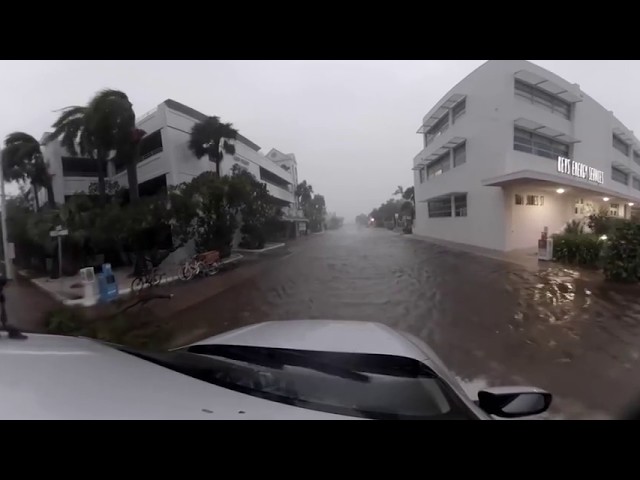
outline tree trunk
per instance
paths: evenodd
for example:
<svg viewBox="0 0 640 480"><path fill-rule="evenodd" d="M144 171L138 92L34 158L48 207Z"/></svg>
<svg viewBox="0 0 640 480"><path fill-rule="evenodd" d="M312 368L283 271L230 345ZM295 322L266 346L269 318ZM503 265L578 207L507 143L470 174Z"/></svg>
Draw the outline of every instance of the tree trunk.
<svg viewBox="0 0 640 480"><path fill-rule="evenodd" d="M103 207L106 203L106 166L106 162L102 156L98 155L97 161L98 165L98 183L99 205Z"/></svg>
<svg viewBox="0 0 640 480"><path fill-rule="evenodd" d="M130 203L136 203L139 199L138 181L137 172L137 162L133 161L127 164L127 176L129 187L129 191Z"/></svg>
<svg viewBox="0 0 640 480"><path fill-rule="evenodd" d="M34 197L35 208L36 212L38 212L40 207L39 202L37 187L34 185L32 185L32 186Z"/></svg>
<svg viewBox="0 0 640 480"><path fill-rule="evenodd" d="M47 202L48 206L52 209L56 209L56 204L54 196L54 192L53 187L51 181L49 181L46 186L47 198Z"/></svg>

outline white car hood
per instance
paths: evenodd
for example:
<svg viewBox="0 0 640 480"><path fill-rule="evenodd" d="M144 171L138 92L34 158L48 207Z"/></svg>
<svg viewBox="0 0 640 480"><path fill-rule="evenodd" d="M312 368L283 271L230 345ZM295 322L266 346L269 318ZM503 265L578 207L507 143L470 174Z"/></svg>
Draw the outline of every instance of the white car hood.
<svg viewBox="0 0 640 480"><path fill-rule="evenodd" d="M202 340L191 345L217 344L272 347L304 350L396 355L423 361L427 356L427 352L407 337L383 324L360 321L326 320L292 320L259 323Z"/></svg>
<svg viewBox="0 0 640 480"><path fill-rule="evenodd" d="M351 418L286 405L254 397L215 386L151 363L89 339L59 336L30 334L26 340L8 340L4 334L0 341L0 419L342 419Z"/></svg>

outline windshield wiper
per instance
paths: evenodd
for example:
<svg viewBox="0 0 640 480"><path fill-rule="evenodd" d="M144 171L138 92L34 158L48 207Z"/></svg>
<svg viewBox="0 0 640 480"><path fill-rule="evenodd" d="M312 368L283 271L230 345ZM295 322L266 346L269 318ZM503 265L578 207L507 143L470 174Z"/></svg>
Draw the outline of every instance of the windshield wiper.
<svg viewBox="0 0 640 480"><path fill-rule="evenodd" d="M347 379L360 382L370 382L370 376L344 367L337 364L314 358L311 352L304 354L288 350L270 348L221 345L195 345L185 349L190 353L220 357L259 365L280 370L287 366L296 366Z"/></svg>

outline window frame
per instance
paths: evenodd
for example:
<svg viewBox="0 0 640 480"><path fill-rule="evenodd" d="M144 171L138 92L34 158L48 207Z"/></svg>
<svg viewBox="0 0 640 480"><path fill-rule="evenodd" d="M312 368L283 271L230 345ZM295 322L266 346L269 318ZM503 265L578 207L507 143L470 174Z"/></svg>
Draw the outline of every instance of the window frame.
<svg viewBox="0 0 640 480"><path fill-rule="evenodd" d="M467 193L463 193L465 194L452 195L453 199L453 203L454 217L467 217L468 212L468 208ZM464 206L458 206L458 201L461 197L464 201Z"/></svg>
<svg viewBox="0 0 640 480"><path fill-rule="evenodd" d="M456 146L452 149L452 160L453 168L455 168L462 165L466 163L466 141ZM456 153L462 151L462 161L458 163L456 163Z"/></svg>
<svg viewBox="0 0 640 480"><path fill-rule="evenodd" d="M628 186L629 182L629 174L616 167L612 165L611 168L611 179L616 182L624 185ZM622 181L622 176L624 176L625 181ZM618 177L620 178L616 178L616 175L620 176Z"/></svg>
<svg viewBox="0 0 640 480"><path fill-rule="evenodd" d="M427 203L427 208L428 218L451 218L453 215L453 206L452 195L448 195L448 196L437 199L429 200ZM444 207L445 199L449 202L448 215ZM432 205L433 203L435 208L432 210ZM438 207L443 207L439 209Z"/></svg>
<svg viewBox="0 0 640 480"><path fill-rule="evenodd" d="M513 144L513 149L519 151L541 157L556 160L559 155L567 158L571 158L571 145L566 143L560 142L556 140L520 127L514 125ZM526 138L527 142L523 142Z"/></svg>
<svg viewBox="0 0 640 480"><path fill-rule="evenodd" d="M612 147L626 157L630 156L629 155L630 146L625 142L617 135L614 133L612 133Z"/></svg>
<svg viewBox="0 0 640 480"><path fill-rule="evenodd" d="M451 169L451 150L446 150L448 151L444 153L429 165L426 168L427 172L426 179L429 180L434 177L436 177L445 173ZM440 166L444 167L439 170L434 170L435 173L432 174L430 173L434 167L438 167Z"/></svg>
<svg viewBox="0 0 640 480"><path fill-rule="evenodd" d="M463 98L451 108L452 124L455 124L459 119L461 117L466 113L466 98Z"/></svg>
<svg viewBox="0 0 640 480"><path fill-rule="evenodd" d="M449 127L449 109L440 119L439 118L436 122L426 133L426 145L431 144L436 138L444 133Z"/></svg>
<svg viewBox="0 0 640 480"><path fill-rule="evenodd" d="M519 79L515 79L514 86L514 96L526 100L533 105L540 107L571 122L573 112L572 103L565 100L560 97Z"/></svg>

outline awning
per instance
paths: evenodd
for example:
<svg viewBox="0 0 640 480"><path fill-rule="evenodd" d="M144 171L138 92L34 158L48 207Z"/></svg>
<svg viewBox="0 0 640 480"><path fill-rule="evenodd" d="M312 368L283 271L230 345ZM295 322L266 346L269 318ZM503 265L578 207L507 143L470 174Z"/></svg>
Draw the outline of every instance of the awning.
<svg viewBox="0 0 640 480"><path fill-rule="evenodd" d="M570 92L565 88L533 72L526 70L520 70L514 74L514 77L524 82L546 91L568 102L573 103L582 102L582 97Z"/></svg>
<svg viewBox="0 0 640 480"><path fill-rule="evenodd" d="M631 168L629 164L616 158L612 159L612 166L628 174L633 174L635 171Z"/></svg>
<svg viewBox="0 0 640 480"><path fill-rule="evenodd" d="M605 196L617 198L636 203L640 203L640 190L636 196L618 192L594 183L579 180L567 175L565 176L529 170L523 170L507 174L482 180L482 185L489 186L504 187L510 184L519 183L530 180L546 182L558 186L567 186L591 191Z"/></svg>
<svg viewBox="0 0 640 480"><path fill-rule="evenodd" d="M532 120L524 118L519 118L514 121L515 126L558 140L565 143L579 143L580 141L572 136L549 127Z"/></svg>
<svg viewBox="0 0 640 480"><path fill-rule="evenodd" d="M449 109L456 105L457 103L467 97L463 94L452 94L447 98L429 118L425 121L423 123L416 133L423 134L428 130L436 123L446 114L448 114Z"/></svg>
<svg viewBox="0 0 640 480"><path fill-rule="evenodd" d="M619 127L614 127L613 129L613 133L618 137L625 143L630 146L637 145L637 141L632 133L628 132L625 130Z"/></svg>
<svg viewBox="0 0 640 480"><path fill-rule="evenodd" d="M423 202L422 203L441 199L448 198L452 196L463 195L467 193L466 191L456 191L454 192L449 192L444 194L440 194L432 197L426 198L428 199L419 200L419 202Z"/></svg>
<svg viewBox="0 0 640 480"><path fill-rule="evenodd" d="M446 153L451 149L465 142L467 138L463 137L453 137L453 138L436 150L422 160L420 164L416 165L413 169L415 170L428 165L439 158Z"/></svg>

